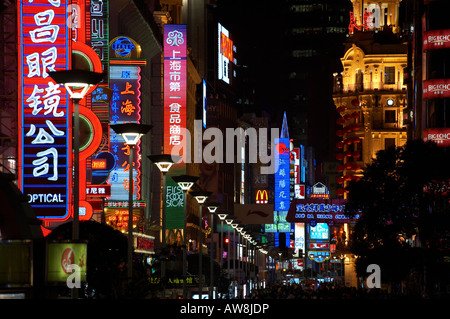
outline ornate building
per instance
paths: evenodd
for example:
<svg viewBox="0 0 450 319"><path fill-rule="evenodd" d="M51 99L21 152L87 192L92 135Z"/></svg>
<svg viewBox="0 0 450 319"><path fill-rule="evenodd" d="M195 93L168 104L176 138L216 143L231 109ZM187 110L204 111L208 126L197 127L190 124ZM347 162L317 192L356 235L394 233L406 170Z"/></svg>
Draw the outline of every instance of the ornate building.
<svg viewBox="0 0 450 319"><path fill-rule="evenodd" d="M403 121L403 113L407 106L406 87L404 80L404 70L407 66L407 46L398 30L398 8L401 0L384 1L380 2L353 0L354 12L350 13L351 19L349 27L350 34L346 43L346 52L341 59L343 71L334 75L333 99L337 110L341 116L336 123L341 126L336 133L341 139L336 145L339 151L336 157L341 163L338 167L338 171L343 173L336 180L342 186L337 190L337 195L346 197L345 185L350 181L359 179L363 167L370 163L378 151L394 146L401 146L407 141L406 125ZM361 13L363 6L365 14L361 25Z"/></svg>

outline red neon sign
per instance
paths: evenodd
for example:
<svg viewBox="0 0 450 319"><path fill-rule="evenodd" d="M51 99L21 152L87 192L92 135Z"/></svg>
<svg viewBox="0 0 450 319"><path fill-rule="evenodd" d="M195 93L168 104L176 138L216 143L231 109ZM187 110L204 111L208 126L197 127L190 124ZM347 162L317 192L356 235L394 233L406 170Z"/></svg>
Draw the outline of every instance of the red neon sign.
<svg viewBox="0 0 450 319"><path fill-rule="evenodd" d="M221 53L227 58L231 61L233 61L233 41L225 35L226 34L221 33Z"/></svg>
<svg viewBox="0 0 450 319"><path fill-rule="evenodd" d="M93 170L105 170L107 168L107 164L106 159L100 158L93 158L91 162L91 166Z"/></svg>
<svg viewBox="0 0 450 319"><path fill-rule="evenodd" d="M180 147L180 151L176 155L183 155L185 142L183 140L183 131L186 127L186 105L187 101L186 84L187 65L186 62L187 54L186 25L165 25L164 28L164 152L171 155L173 147Z"/></svg>
<svg viewBox="0 0 450 319"><path fill-rule="evenodd" d="M423 50L441 49L445 49L450 48L450 29L446 29L448 30L437 30L425 31L424 34L423 46Z"/></svg>
<svg viewBox="0 0 450 319"><path fill-rule="evenodd" d="M255 190L255 200L256 204L266 204L270 201L269 200L268 190L264 189L266 190Z"/></svg>
<svg viewBox="0 0 450 319"><path fill-rule="evenodd" d="M35 212L38 218L49 220L66 220L69 216L69 206L71 195L70 189L71 181L71 160L72 156L71 145L71 110L67 93L64 87L57 84L49 77L49 72L70 68L70 43L69 30L66 23L68 18L67 8L69 3L65 0L56 1L44 0L18 1L18 61L19 79L18 83L19 95L18 117L19 121L18 172L19 176L18 181L20 190L27 196L29 203Z"/></svg>

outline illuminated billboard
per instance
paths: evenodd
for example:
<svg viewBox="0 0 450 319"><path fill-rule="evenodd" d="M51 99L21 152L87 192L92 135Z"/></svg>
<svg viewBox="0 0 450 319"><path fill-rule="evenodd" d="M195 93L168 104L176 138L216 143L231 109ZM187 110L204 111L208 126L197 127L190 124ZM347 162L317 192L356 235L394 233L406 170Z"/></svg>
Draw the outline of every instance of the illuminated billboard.
<svg viewBox="0 0 450 319"><path fill-rule="evenodd" d="M232 71L231 66L234 61L234 57L233 53L234 49L233 42L230 38L229 31L225 28L219 23L218 26L218 79L223 81L229 85L231 81Z"/></svg>
<svg viewBox="0 0 450 319"><path fill-rule="evenodd" d="M18 100L18 163L18 179L19 187L26 196L37 217L42 219L65 220L69 217L71 174L71 110L67 93L64 87L57 84L49 77L49 72L70 69L70 43L69 30L66 23L68 16L68 2L64 0L54 1L34 0L36 1L18 1L18 84L19 93Z"/></svg>
<svg viewBox="0 0 450 319"><path fill-rule="evenodd" d="M112 92L110 111L110 124L127 123L141 123L141 116L140 83L141 77L140 75L141 67L132 65L110 65L110 85ZM116 200L124 200L128 199L129 177L129 172L130 166L133 170L133 200L139 200L141 195L140 192L141 179L140 142L134 147L135 153L133 163L129 163L129 156L130 148L125 142L122 136L110 128L110 149L115 161L115 165L111 172L107 183L111 186L111 196Z"/></svg>
<svg viewBox="0 0 450 319"><path fill-rule="evenodd" d="M75 269L69 266L76 265L78 268L81 282L86 281L87 263L87 242L53 242L47 244L47 267L46 278L48 282L58 283L66 283L69 278L73 276Z"/></svg>
<svg viewBox="0 0 450 319"><path fill-rule="evenodd" d="M186 143L183 139L184 131L186 129L187 117L187 32L186 25L171 25L165 24L163 36L164 51L164 153L178 155L183 157L185 155ZM174 164L168 174L166 181L166 199L164 199L166 207L166 229L182 229L184 221L184 194L180 187L173 180L170 176L186 174L186 167L185 160L181 160L181 163Z"/></svg>
<svg viewBox="0 0 450 319"><path fill-rule="evenodd" d="M289 210L290 200L290 159L289 142L289 138L275 138L275 159L276 163L275 182L275 211L285 211Z"/></svg>
<svg viewBox="0 0 450 319"><path fill-rule="evenodd" d="M316 226L310 226L310 230L309 239L314 240L328 240L329 238L329 227L327 223L317 223Z"/></svg>

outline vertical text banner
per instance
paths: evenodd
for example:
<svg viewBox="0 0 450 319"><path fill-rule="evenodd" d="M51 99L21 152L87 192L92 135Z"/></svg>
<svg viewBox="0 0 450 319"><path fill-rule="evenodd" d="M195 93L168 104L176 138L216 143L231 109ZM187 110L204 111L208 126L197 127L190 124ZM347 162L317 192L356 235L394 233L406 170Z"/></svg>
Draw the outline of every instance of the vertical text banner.
<svg viewBox="0 0 450 319"><path fill-rule="evenodd" d="M289 138L278 138L274 140L276 145L275 156L276 165L275 180L275 211L288 211L290 203L290 157L289 142Z"/></svg>
<svg viewBox="0 0 450 319"><path fill-rule="evenodd" d="M18 111L19 131L18 159L19 163L19 187L26 196L37 217L43 219L66 220L69 216L70 190L71 132L71 124L68 94L63 86L55 83L49 75L50 71L65 70L70 68L70 45L69 30L66 24L68 17L66 0L40 0L28 1L17 1L18 13L18 49L19 73L18 77L19 99Z"/></svg>
<svg viewBox="0 0 450 319"><path fill-rule="evenodd" d="M173 155L185 156L186 152L186 141L183 140L183 130L186 129L187 113L187 34L185 25L165 25L164 28L164 154L172 154L174 147L177 151ZM164 202L166 206L166 229L182 229L184 218L184 204L182 199L184 195L180 187L169 177L186 173L186 165L184 161L181 161L177 164L173 165L167 176L166 183L166 198Z"/></svg>
<svg viewBox="0 0 450 319"><path fill-rule="evenodd" d="M110 124L129 123L141 123L140 77L140 67L131 65L127 66L115 65L110 65L110 85L112 92L110 115ZM135 146L134 151L133 163L129 163L129 155L130 149L121 135L110 129L110 148L116 164L111 172L108 182L111 186L111 197L117 200L128 200L129 178L129 168L133 167L133 200L140 200L140 177L141 173L140 162L140 142Z"/></svg>

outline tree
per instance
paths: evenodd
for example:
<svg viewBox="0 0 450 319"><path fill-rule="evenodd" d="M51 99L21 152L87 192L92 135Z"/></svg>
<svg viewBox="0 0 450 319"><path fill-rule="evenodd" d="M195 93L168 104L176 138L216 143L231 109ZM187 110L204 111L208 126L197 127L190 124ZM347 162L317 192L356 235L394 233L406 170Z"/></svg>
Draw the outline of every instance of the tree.
<svg viewBox="0 0 450 319"><path fill-rule="evenodd" d="M350 183L348 201L346 205L346 213L350 216L360 215L351 237L351 252L358 256L356 267L357 274L362 277L367 276L366 267L373 262L381 267L383 282L398 283L409 278L413 272L423 278L432 278L424 273L425 269L431 274L432 270L442 266L446 254L448 255L448 245L450 218L446 188L450 185L449 150L432 143L426 143L421 140L407 142L403 147L391 148L378 152L376 158L365 168L363 177L358 181Z"/></svg>

